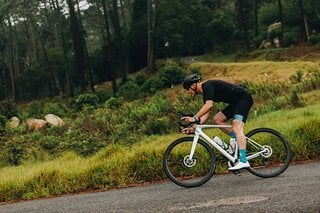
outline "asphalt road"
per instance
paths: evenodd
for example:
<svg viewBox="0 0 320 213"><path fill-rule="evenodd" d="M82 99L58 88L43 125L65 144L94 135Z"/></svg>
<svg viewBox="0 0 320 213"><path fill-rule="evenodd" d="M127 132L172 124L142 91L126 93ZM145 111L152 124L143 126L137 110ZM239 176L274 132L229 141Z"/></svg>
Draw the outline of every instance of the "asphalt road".
<svg viewBox="0 0 320 213"><path fill-rule="evenodd" d="M241 176L230 174L214 176L210 181L201 187L189 189L180 187L169 181L163 183L159 183L117 190L84 194L70 195L54 198L14 203L0 206L0 213L13 212L103 212L212 212L243 212L247 213L280 212L320 212L320 161L303 164L291 165L286 172L276 178L264 179L256 177L245 171Z"/></svg>

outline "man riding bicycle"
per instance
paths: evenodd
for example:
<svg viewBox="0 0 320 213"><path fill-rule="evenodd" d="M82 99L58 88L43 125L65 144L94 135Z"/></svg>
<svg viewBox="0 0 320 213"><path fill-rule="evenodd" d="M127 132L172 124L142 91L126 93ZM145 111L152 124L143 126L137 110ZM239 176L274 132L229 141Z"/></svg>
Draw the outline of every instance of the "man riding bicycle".
<svg viewBox="0 0 320 213"><path fill-rule="evenodd" d="M228 170L237 170L250 167L249 163L246 159L246 141L243 129L250 109L253 104L253 100L251 94L240 85L230 83L220 80L208 80L202 83L199 74L193 74L186 77L183 82L183 87L187 90L190 95L194 96L201 93L203 96L204 104L200 110L192 117L185 117L181 118L186 122L191 123L198 123L202 124L206 122L209 117L214 102L221 102L229 104L227 107L217 113L213 118L213 122L218 125L226 125L226 120L232 119L232 129L220 129L224 132L228 134L232 137L235 137L239 148L240 161ZM183 129L181 133L187 134L191 134L195 132L195 126Z"/></svg>

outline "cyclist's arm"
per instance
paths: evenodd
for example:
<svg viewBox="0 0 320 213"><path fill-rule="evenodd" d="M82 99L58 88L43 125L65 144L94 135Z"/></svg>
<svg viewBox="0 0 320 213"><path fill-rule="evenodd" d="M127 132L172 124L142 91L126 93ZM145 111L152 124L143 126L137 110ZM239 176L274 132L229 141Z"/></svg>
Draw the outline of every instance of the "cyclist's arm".
<svg viewBox="0 0 320 213"><path fill-rule="evenodd" d="M200 124L204 124L208 119L210 115L210 111L208 112L201 117L200 118Z"/></svg>
<svg viewBox="0 0 320 213"><path fill-rule="evenodd" d="M200 117L198 117L200 120L200 124L204 124L206 122L210 115L211 109L212 108L211 106L210 110ZM182 133L187 134L192 134L194 133L196 128L196 124L195 123L192 127L183 129L182 132ZM196 117L198 114L197 112ZM200 109L199 113L201 111Z"/></svg>
<svg viewBox="0 0 320 213"><path fill-rule="evenodd" d="M201 119L201 124L205 123L209 116L211 111L211 109L213 105L213 101L208 99L196 115L192 117L182 117L181 119L185 121L190 123L195 122L197 122L197 119Z"/></svg>
<svg viewBox="0 0 320 213"><path fill-rule="evenodd" d="M204 123L208 118L210 114L211 110L213 106L213 101L211 100L207 100L200 110L199 111L195 116L199 118L202 118L201 121L201 123ZM204 120L203 122L202 119Z"/></svg>

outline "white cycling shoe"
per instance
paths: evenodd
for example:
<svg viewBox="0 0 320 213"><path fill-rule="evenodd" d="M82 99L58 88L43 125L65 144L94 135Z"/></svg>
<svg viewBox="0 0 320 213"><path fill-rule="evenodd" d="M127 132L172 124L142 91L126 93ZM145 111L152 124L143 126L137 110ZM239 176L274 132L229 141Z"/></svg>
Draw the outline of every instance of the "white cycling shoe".
<svg viewBox="0 0 320 213"><path fill-rule="evenodd" d="M240 161L236 164L235 165L235 166L229 168L229 170L234 171L234 170L238 170L246 168L249 168L250 166L249 162L244 163Z"/></svg>

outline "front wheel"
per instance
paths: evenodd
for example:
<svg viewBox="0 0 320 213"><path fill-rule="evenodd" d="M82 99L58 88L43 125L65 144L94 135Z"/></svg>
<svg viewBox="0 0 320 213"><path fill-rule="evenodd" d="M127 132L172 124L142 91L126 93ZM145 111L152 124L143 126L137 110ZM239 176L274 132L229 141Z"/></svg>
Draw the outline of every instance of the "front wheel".
<svg viewBox="0 0 320 213"><path fill-rule="evenodd" d="M268 128L259 128L253 130L246 134L247 140L247 158L255 155L257 156L249 160L251 167L247 169L251 173L259 177L268 178L277 176L284 172L288 167L291 161L292 157L292 153L291 148L289 144L285 138L280 133L275 130Z"/></svg>
<svg viewBox="0 0 320 213"><path fill-rule="evenodd" d="M216 162L215 155L209 145L199 138L194 154L191 160L189 157L193 141L193 137L184 137L179 139L178 139L169 145L164 154L163 161L163 165L165 172L171 181L179 185L185 187L196 187L201 185L205 183L213 176L215 169Z"/></svg>

